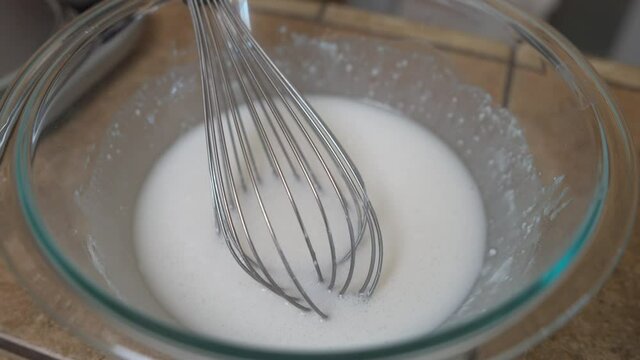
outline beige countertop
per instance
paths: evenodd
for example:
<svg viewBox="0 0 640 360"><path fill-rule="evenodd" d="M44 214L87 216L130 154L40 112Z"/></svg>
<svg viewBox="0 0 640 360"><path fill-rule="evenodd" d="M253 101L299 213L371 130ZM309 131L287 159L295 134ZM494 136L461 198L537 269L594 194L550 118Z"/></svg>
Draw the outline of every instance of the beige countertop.
<svg viewBox="0 0 640 360"><path fill-rule="evenodd" d="M500 101L507 97L511 103L517 103L517 96L523 96L522 84L526 78L528 89L535 92L535 79L531 81L530 76L544 76L544 68L536 75L520 73L540 64L530 62L523 49L510 49L468 39L453 33L434 31L420 27L407 26L388 18L381 17L371 18L366 13L323 1L267 0L256 1L266 22L270 16L287 17L294 19L312 19L320 23L352 28L356 31L361 27L383 26L390 34L408 34L427 37L446 55L464 76L465 80L484 88ZM525 354L523 359L640 359L640 229L636 228L629 246L620 263L605 286L589 304L563 328ZM40 355L39 359L100 359L105 357L90 349L55 323L35 306L27 294L17 283L4 264L0 261L0 348L13 344L10 350L34 357L34 353L29 353L30 349L35 349ZM640 69L592 58L593 64L607 82L624 115L636 143L640 143ZM13 358L6 352L0 351L0 359ZM174 29L160 29L165 32ZM147 26L158 26L152 23Z"/></svg>

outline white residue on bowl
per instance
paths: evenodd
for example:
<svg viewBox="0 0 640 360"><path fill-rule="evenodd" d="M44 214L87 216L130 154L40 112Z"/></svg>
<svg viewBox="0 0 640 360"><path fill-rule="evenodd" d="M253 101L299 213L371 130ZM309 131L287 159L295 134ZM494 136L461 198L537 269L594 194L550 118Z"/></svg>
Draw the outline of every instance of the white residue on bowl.
<svg viewBox="0 0 640 360"><path fill-rule="evenodd" d="M95 238L91 235L88 235L86 242L88 252L93 265L96 270L101 276L110 290L111 290L116 297L122 300L122 296L119 291L117 287L111 282L110 278L107 274L106 270L103 264L103 262L97 249Z"/></svg>

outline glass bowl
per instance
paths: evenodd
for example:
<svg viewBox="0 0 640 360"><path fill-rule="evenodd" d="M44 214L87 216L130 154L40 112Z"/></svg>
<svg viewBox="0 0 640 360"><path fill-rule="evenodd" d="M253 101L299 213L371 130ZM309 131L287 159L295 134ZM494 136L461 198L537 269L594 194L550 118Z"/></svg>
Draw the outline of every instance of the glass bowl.
<svg viewBox="0 0 640 360"><path fill-rule="evenodd" d="M390 6L367 9L335 2L270 0L252 1L248 9L253 33L301 91L375 100L394 109L433 131L455 151L474 177L482 193L488 222L487 251L483 268L466 301L437 329L414 338L359 349L296 352L234 343L189 331L170 317L155 300L140 275L132 248L131 227L137 193L151 165L179 135L201 122L201 101L193 33L183 1L109 0L88 11L58 33L28 62L3 98L0 116L2 254L39 305L93 346L120 358L132 358L138 355L165 358L231 357L248 358L380 358L404 355L437 358L485 358L514 356L552 332L588 301L611 271L626 243L636 214L637 176L632 146L623 121L606 89L586 60L555 31L501 1L437 0L390 2Z"/></svg>

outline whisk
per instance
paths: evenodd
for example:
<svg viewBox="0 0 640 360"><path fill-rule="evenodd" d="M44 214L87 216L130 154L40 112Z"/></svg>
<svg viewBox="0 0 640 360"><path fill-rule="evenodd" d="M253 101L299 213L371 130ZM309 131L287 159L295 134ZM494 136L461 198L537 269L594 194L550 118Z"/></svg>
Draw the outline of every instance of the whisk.
<svg viewBox="0 0 640 360"><path fill-rule="evenodd" d="M203 95L206 138L216 226L235 260L246 273L263 286L301 310L313 311L323 318L329 317L319 304L318 286L342 295L356 291L362 296L370 296L379 282L382 267L383 247L381 232L377 217L367 195L362 177L335 137L316 112L287 79L252 36L249 27L238 14L231 0L187 0L194 25L199 56Z"/></svg>

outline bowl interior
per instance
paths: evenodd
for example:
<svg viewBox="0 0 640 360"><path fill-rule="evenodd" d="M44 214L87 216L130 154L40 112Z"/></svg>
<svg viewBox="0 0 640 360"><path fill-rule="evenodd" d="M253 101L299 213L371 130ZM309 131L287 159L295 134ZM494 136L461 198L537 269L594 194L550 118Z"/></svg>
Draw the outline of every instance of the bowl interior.
<svg viewBox="0 0 640 360"><path fill-rule="evenodd" d="M392 108L433 131L453 149L468 168L481 190L488 222L487 251L483 268L465 303L438 330L417 340L435 344L455 340L471 324L486 324L524 304L564 272L587 241L599 210L598 204L605 191L606 154L596 113L581 86L582 79L563 63L562 57L514 28L507 19L488 5L464 1L424 1L415 1L411 19L338 5L317 10L312 2L295 9L283 9L258 1L250 8L252 31L293 83L303 92L372 100ZM132 226L137 194L152 164L181 134L202 122L200 82L194 41L187 8L178 0L151 7L151 1L139 1L127 9L135 17L114 16L98 31L55 67L43 101L34 113L34 125L20 128L27 157L19 158L26 175L18 185L37 226L40 245L47 257L83 293L115 313L119 312L108 304L116 303L153 322L192 336L157 303L140 274L133 249ZM214 346L220 342L215 339L204 339ZM314 11L321 11L321 22Z"/></svg>

